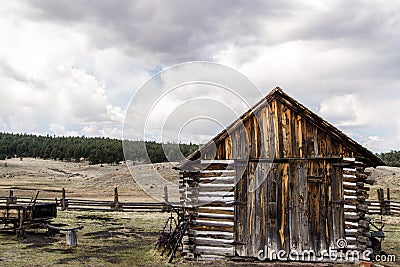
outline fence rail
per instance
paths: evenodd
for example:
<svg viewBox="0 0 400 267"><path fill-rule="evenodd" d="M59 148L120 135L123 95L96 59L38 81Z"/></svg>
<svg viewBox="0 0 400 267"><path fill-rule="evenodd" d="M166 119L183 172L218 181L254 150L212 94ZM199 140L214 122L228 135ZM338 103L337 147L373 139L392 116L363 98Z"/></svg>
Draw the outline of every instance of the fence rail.
<svg viewBox="0 0 400 267"><path fill-rule="evenodd" d="M398 201L389 201L385 200L383 203L377 200L371 200L373 201L369 201L368 210L369 210L369 214L391 215L396 215L400 216L400 202Z"/></svg>
<svg viewBox="0 0 400 267"><path fill-rule="evenodd" d="M127 202L119 201L118 189L114 188L114 200L98 200L74 198L67 198L64 188L60 190L47 190L56 193L61 193L61 197L49 198L44 198L16 197L14 195L14 191L23 190L35 190L30 188L17 188L15 187L9 190L9 196L0 196L0 205L8 203L28 204L32 203L55 202L61 210L81 210L104 211L141 212L168 212L172 210L177 210L181 209L180 203L176 203L168 202L167 191L164 196L165 202ZM390 192L388 188L387 192L387 196L385 200L383 189L378 189L378 200L371 200L367 201L369 214L390 215L400 216L400 201L396 200L390 200Z"/></svg>
<svg viewBox="0 0 400 267"><path fill-rule="evenodd" d="M387 188L386 193L386 199L385 196L384 191L382 188L378 188L380 189L377 189L378 200L372 200L368 201L368 210L369 214L390 215L395 215L400 216L400 201L390 199L390 190L391 189Z"/></svg>
<svg viewBox="0 0 400 267"><path fill-rule="evenodd" d="M14 196L14 190L31 190L33 189L13 188L9 190L9 196L0 196L0 205L15 204L28 204L50 202L56 203L61 210L76 210L99 211L109 211L132 212L167 212L180 209L180 203L172 203L167 201L163 202L131 202L119 201L118 190L116 187L114 190L114 200L101 200L70 198L66 197L65 189L59 190L52 190L52 192L61 193L61 197L49 198L18 197Z"/></svg>

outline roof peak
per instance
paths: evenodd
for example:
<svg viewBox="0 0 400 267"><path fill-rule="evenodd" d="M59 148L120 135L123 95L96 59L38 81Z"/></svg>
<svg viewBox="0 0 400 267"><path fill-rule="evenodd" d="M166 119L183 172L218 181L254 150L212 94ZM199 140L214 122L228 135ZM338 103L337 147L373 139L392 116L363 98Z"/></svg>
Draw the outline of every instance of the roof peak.
<svg viewBox="0 0 400 267"><path fill-rule="evenodd" d="M208 148L211 143L216 142L229 132L228 131L240 126L239 122L245 120L271 101L278 101L285 105L299 114L303 116L305 120L309 121L317 127L324 130L329 135L338 140L344 145L350 147L356 151L359 151L362 156L368 158L374 166L384 164L379 158L367 149L353 140L341 131L318 115L307 108L285 92L277 85L267 96L262 99L225 129L217 135L208 143L200 149L191 154L188 159L192 160L200 156L200 151Z"/></svg>
<svg viewBox="0 0 400 267"><path fill-rule="evenodd" d="M285 94L283 90L283 89L278 86L277 86L269 92L264 98L267 99L272 97L276 95L281 95Z"/></svg>

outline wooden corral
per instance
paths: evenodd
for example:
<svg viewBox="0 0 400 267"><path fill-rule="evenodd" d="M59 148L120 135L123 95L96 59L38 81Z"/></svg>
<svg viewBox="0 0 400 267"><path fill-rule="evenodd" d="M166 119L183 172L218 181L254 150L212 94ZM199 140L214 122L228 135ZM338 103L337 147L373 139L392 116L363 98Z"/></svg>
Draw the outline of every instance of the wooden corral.
<svg viewBox="0 0 400 267"><path fill-rule="evenodd" d="M378 157L351 139L327 122L284 93L280 88L276 88L267 96L204 146L191 155L188 160L176 168L181 170L180 190L182 194L181 201L189 224L184 241L184 252L188 258L207 259L239 257L267 260L276 260L278 251L283 250L288 256L291 252L314 251L317 257L306 261L330 261L323 250L336 250L342 257L345 251L350 249L362 252L373 247L369 228L368 207L366 203L369 189L367 185L372 183L364 169L384 164Z"/></svg>

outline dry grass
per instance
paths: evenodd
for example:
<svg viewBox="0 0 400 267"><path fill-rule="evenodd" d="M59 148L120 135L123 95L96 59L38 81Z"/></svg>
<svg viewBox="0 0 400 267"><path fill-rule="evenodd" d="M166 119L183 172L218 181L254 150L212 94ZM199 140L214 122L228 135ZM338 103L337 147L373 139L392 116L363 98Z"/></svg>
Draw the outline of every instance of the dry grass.
<svg viewBox="0 0 400 267"><path fill-rule="evenodd" d="M370 199L377 200L377 192L376 192L378 188L383 188L385 191L385 198L386 196L386 188L390 188L391 199L396 200L400 200L400 168L384 166L380 166L376 168L370 168L367 170L371 172L371 177L377 181L371 188L370 193Z"/></svg>
<svg viewBox="0 0 400 267"><path fill-rule="evenodd" d="M185 266L189 267L202 266L214 267L225 266L265 266L266 263L217 261L209 262L204 261L198 262L185 261L178 256L172 264L168 264L168 258L160 256L162 250L154 250L154 246L158 237L159 230L161 230L169 214L163 213L137 213L95 212L64 211L54 220L53 224L63 226L76 226L81 224L85 227L78 232L78 247L72 248L66 247L65 234L50 236L42 229L28 230L26 239L17 238L14 233L0 233L0 266L8 267L23 266L110 266ZM290 263L276 263L267 264L271 266L291 266ZM315 266L315 264L299 264L303 266ZM317 266L328 266L328 264L321 264Z"/></svg>
<svg viewBox="0 0 400 267"><path fill-rule="evenodd" d="M210 266L293 266L293 263L251 263L219 261L215 262L188 262L181 259L174 260L174 264L167 264L167 259L160 256L161 252L153 250L158 234L169 214L163 213L136 213L60 211L58 217L54 220L54 224L73 226L80 224L85 226L78 234L79 247L71 249L66 246L65 236L48 236L44 229L29 230L27 239L19 239L12 233L0 233L0 266ZM157 201L145 194L136 183L125 165L95 165L91 166L86 163L71 163L48 160L25 159L21 162L18 158L0 162L0 196L7 195L6 191L1 189L12 186L42 189L57 189L66 188L68 197L113 200L113 187L118 186L120 195L120 201ZM383 243L383 249L386 253L396 255L398 263L378 263L382 266L398 266L400 259L400 217L385 217L385 227L386 237ZM397 187L400 183L400 168L379 167L371 172L378 182L371 191L372 199L376 199L375 189L380 187L384 188L391 186L392 199L400 199L400 191ZM157 180L152 178L153 172L152 167L148 165L132 166L133 172L137 175L142 175L146 177L148 186L154 186ZM172 169L170 164L159 164L154 166L157 172L171 180L178 178L178 173ZM40 197L60 197L57 193L41 192ZM17 195L33 196L35 191L16 191ZM332 266L328 264L296 264L302 266Z"/></svg>
<svg viewBox="0 0 400 267"><path fill-rule="evenodd" d="M28 231L26 239L19 239L12 233L1 233L0 238L0 248L1 252L0 261L0 266L157 266L163 266L165 261L152 250L160 230L168 214L92 212L84 212L67 211L60 212L53 224L73 226L81 223L85 227L78 232L78 247L72 248L66 247L65 235L48 236L45 230L37 229Z"/></svg>

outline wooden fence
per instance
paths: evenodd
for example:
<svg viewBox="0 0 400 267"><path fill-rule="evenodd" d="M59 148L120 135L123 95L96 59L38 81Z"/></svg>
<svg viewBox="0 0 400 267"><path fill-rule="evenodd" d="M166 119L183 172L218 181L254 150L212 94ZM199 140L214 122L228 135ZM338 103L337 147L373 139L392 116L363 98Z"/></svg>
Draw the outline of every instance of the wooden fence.
<svg viewBox="0 0 400 267"><path fill-rule="evenodd" d="M378 188L380 189L377 189L378 200L372 200L368 201L368 210L369 214L390 215L395 215L400 216L400 201L390 199L390 190L391 189L387 188L386 199L384 195L384 191L382 188Z"/></svg>
<svg viewBox="0 0 400 267"><path fill-rule="evenodd" d="M12 199L11 203L25 204L49 202L56 202L58 206L61 210L78 210L101 211L140 212L168 212L179 208L178 203L162 202L129 202L119 201L118 188L114 189L114 200L98 200L88 199L68 198L64 188L61 190L50 190L52 192L61 194L59 198L42 198L18 197L14 195L14 190L32 190L34 189L18 188L13 188L9 190L9 196L0 196L0 204L10 203L10 199ZM43 190L36 190L39 191L49 191L45 189Z"/></svg>
<svg viewBox="0 0 400 267"><path fill-rule="evenodd" d="M102 211L141 212L168 212L172 210L179 210L181 207L180 203L176 203L168 202L167 190L165 190L164 202L129 202L119 201L118 188L114 188L114 200L98 200L88 199L68 198L64 188L60 190L48 189L43 189L39 190L30 188L13 187L6 190L10 192L8 196L0 196L0 204L5 203L11 199L15 199L10 203L28 204L34 201L37 203L48 202L56 202L61 210L83 210ZM384 189L378 189L378 200L371 200L367 201L369 214L388 215L400 216L400 201L390 199L390 190L387 189L386 199L383 190ZM56 193L61 197L51 198L37 198L36 200L32 197L18 197L14 196L14 191L20 191L18 190L39 191L43 191Z"/></svg>
<svg viewBox="0 0 400 267"><path fill-rule="evenodd" d="M386 201L383 203L379 201L368 201L370 202L368 207L369 213L370 214L390 215L395 215L400 216L400 201Z"/></svg>

